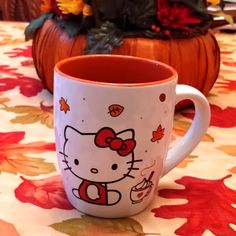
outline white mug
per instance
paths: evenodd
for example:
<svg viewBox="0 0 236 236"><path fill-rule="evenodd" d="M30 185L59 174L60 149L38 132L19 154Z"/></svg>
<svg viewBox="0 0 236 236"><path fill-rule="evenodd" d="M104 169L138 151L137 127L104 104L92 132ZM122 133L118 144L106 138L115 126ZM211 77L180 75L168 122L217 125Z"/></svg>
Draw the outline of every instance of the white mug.
<svg viewBox="0 0 236 236"><path fill-rule="evenodd" d="M127 56L109 55L87 55L64 59L55 65L54 84L54 119L57 155L65 190L69 200L73 206L81 212L100 217L115 218L131 216L145 209L152 200L160 178L171 170L181 161L188 156L200 141L208 128L210 116L210 111L208 102L204 95L194 88L186 85L177 85L177 72L171 67L156 61ZM169 150L174 116L175 104L184 99L190 99L195 105L195 117L189 130L179 143Z"/></svg>

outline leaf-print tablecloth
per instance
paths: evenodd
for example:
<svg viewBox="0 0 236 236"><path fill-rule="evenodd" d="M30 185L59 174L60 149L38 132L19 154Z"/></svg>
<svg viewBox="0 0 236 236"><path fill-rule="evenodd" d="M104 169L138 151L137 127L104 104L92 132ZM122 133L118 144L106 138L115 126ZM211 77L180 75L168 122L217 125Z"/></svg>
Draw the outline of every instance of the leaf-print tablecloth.
<svg viewBox="0 0 236 236"><path fill-rule="evenodd" d="M52 95L43 86L36 74L31 57L31 42L24 42L24 30L27 23L0 22L0 149L0 236L28 236L69 235L73 236L104 235L158 235L169 236L173 235L194 236L207 235L230 236L236 235L236 34L216 34L221 50L222 63L219 77L208 97L211 106L212 116L210 126L200 145L177 167L162 179L153 202L145 211L133 217L113 220L96 218L81 214L70 205L66 198L59 174L55 152L53 125L53 118ZM190 124L194 114L192 110L178 112L175 117L173 140L178 140L185 132Z"/></svg>

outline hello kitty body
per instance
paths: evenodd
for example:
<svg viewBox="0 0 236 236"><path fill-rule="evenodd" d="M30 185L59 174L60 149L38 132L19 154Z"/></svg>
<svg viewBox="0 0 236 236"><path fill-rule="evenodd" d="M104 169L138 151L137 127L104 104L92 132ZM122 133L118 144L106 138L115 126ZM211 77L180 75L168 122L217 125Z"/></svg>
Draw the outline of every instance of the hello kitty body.
<svg viewBox="0 0 236 236"><path fill-rule="evenodd" d="M63 148L63 152L60 152L64 157L62 161L65 165L65 170L67 170L79 180L77 186L72 186L71 191L75 197L91 204L104 205L114 205L119 202L122 197L121 193L117 190L112 188L112 184L120 181L125 178L129 177L134 178L130 173L132 169L139 169L133 167L135 161L134 158L134 150L136 143L134 139L134 130L130 129L117 133L112 129L108 127L101 128L97 133L83 133L71 126L66 126L64 130L64 136L65 140ZM83 159L87 156L86 160Z"/></svg>

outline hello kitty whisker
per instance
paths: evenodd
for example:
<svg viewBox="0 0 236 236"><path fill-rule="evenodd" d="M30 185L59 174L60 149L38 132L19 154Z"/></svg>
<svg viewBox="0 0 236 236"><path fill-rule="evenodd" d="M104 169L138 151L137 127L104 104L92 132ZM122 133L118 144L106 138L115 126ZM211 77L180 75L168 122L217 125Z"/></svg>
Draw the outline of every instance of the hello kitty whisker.
<svg viewBox="0 0 236 236"><path fill-rule="evenodd" d="M62 154L64 157L68 157L68 155L64 154L66 153L60 152L58 153Z"/></svg>
<svg viewBox="0 0 236 236"><path fill-rule="evenodd" d="M131 175L127 174L124 174L124 177L129 177L134 179L135 177Z"/></svg>
<svg viewBox="0 0 236 236"><path fill-rule="evenodd" d="M144 160L140 159L136 159L138 160L132 160L125 163L129 164L137 162L140 162Z"/></svg>
<svg viewBox="0 0 236 236"><path fill-rule="evenodd" d="M64 168L64 170L71 170L73 168L70 167L66 167L68 168Z"/></svg>
<svg viewBox="0 0 236 236"><path fill-rule="evenodd" d="M64 160L61 161L67 164L68 162L68 161L64 159Z"/></svg>
<svg viewBox="0 0 236 236"><path fill-rule="evenodd" d="M131 170L139 170L139 168L135 167L131 167L127 169Z"/></svg>

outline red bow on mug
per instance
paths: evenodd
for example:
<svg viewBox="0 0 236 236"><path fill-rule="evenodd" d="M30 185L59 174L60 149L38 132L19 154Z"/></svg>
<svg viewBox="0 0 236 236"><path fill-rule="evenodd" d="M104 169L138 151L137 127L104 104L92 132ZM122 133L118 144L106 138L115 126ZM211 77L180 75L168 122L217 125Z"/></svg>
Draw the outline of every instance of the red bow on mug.
<svg viewBox="0 0 236 236"><path fill-rule="evenodd" d="M126 156L130 154L133 150L135 147L136 143L134 139L128 139L124 140L116 136L117 135L114 131L113 129L106 127L98 131L98 132L95 137L95 144L99 147L104 148L108 147L112 150L117 151L117 153L121 156Z"/></svg>

